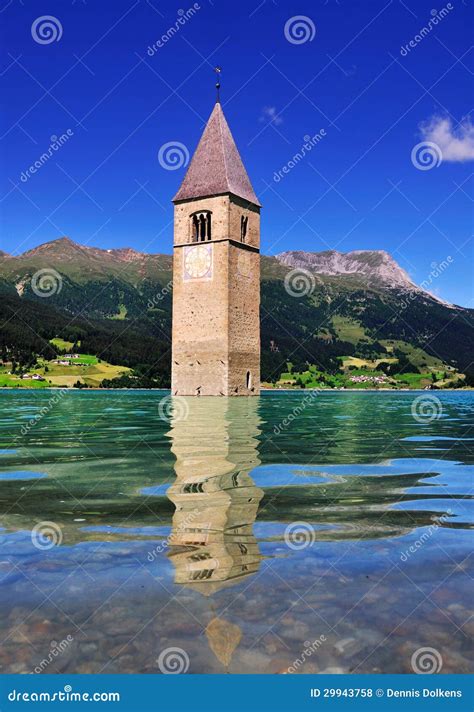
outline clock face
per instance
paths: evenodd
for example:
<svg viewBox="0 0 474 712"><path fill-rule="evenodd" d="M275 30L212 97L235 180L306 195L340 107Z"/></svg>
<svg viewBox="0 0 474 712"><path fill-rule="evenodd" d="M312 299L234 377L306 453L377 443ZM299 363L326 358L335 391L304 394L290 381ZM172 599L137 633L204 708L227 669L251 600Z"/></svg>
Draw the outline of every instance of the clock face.
<svg viewBox="0 0 474 712"><path fill-rule="evenodd" d="M195 246L187 246L184 250L184 279L208 279L212 278L212 245L197 245Z"/></svg>

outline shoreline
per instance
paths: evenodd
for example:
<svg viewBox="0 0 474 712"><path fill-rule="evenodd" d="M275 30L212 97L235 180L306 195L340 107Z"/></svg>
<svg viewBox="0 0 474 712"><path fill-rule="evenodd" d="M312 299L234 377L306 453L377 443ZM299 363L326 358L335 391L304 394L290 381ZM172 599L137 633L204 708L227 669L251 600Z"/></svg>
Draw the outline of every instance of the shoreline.
<svg viewBox="0 0 474 712"><path fill-rule="evenodd" d="M335 392L339 393L348 392L371 392L394 393L427 392L457 392L470 391L474 390L473 386L463 388L426 389L422 388L415 389L375 388L334 388L320 389L316 388L300 389L261 388L261 391L270 392L302 392L300 393L315 392L323 393L330 392Z"/></svg>
<svg viewBox="0 0 474 712"><path fill-rule="evenodd" d="M474 391L474 387L465 387L463 388L423 389L400 389L378 388L328 388L324 389L312 388L305 389L289 388L260 388L261 393L299 393L303 394L314 393L368 393L419 393L470 392ZM136 392L141 392L145 391L152 392L169 392L170 388L99 388L93 387L83 388L79 388L59 386L52 386L41 388L15 387L1 386L0 391L26 391L33 392L56 391L79 392L119 392L123 391ZM201 396L204 397L221 397L219 396ZM226 396L230 398L243 396Z"/></svg>

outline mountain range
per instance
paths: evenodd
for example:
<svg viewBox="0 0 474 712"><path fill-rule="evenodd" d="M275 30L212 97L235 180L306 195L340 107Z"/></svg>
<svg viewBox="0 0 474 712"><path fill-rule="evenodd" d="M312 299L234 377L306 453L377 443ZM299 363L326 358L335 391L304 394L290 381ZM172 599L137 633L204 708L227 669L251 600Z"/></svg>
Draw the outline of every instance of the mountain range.
<svg viewBox="0 0 474 712"><path fill-rule="evenodd" d="M137 251L132 248L103 249L79 245L66 236L56 240L45 243L16 257L0 251L2 262L0 269L0 276L6 276L10 279L24 276L29 270L41 267L60 266L65 274L75 279L86 281L111 275L120 276L127 281L134 279L159 278L161 272L171 270L171 256L162 254L149 254ZM268 259L293 268L301 268L319 275L364 278L368 285L411 290L421 290L413 282L408 275L387 252L374 250L359 250L343 253L333 250L319 252L287 251Z"/></svg>
<svg viewBox="0 0 474 712"><path fill-rule="evenodd" d="M471 380L474 376L472 354L474 350L474 310L446 303L419 287L387 252L358 250L347 253L288 251L272 257L261 256L261 288L262 380L276 383L289 368L300 373L312 365L327 373L336 373L341 367L342 358L392 362L395 351L402 368L449 368ZM75 345L76 350L98 356L111 363L130 367L138 374L140 384L169 385L172 272L172 255L142 253L131 248L101 249L81 245L66 237L43 244L18 256L0 252L0 348L3 359L29 363L36 357L54 358L59 350L50 340L60 338Z"/></svg>

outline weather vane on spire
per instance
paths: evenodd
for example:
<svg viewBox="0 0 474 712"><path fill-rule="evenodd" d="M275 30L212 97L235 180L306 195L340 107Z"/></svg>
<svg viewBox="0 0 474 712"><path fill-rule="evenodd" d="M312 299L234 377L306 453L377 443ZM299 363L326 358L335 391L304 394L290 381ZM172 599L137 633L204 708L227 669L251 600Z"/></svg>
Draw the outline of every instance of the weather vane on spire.
<svg viewBox="0 0 474 712"><path fill-rule="evenodd" d="M217 97L216 99L217 103L220 103L220 75L221 71L222 71L220 66L216 66L214 69L216 76L217 80L215 85L217 93Z"/></svg>

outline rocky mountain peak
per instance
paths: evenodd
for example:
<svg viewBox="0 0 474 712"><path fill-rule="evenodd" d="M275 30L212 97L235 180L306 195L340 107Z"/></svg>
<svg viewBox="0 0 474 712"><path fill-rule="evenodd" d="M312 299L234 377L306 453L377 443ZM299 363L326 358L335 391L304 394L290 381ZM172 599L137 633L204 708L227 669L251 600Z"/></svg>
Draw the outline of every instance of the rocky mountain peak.
<svg viewBox="0 0 474 712"><path fill-rule="evenodd" d="M44 257L50 255L66 257L72 257L85 248L81 246L68 237L64 236L62 237L42 244L21 254L20 258L33 258L39 256Z"/></svg>
<svg viewBox="0 0 474 712"><path fill-rule="evenodd" d="M306 269L316 274L332 276L362 276L366 278L368 285L372 284L392 288L412 290L420 290L410 278L406 271L402 269L389 253L383 250L356 250L346 253L339 252L334 250L320 252L288 251L276 255L276 259L281 263L291 267Z"/></svg>
<svg viewBox="0 0 474 712"><path fill-rule="evenodd" d="M135 250L129 247L123 247L125 248L108 249L104 251L109 255L118 259L125 262L130 262L134 261L141 260L146 256L146 254Z"/></svg>
<svg viewBox="0 0 474 712"><path fill-rule="evenodd" d="M96 258L104 260L110 260L110 259L127 262L131 262L143 259L146 255L129 247L109 249L99 248L87 245L82 245L65 236L41 245L25 252L21 256L21 258L33 258L37 256L45 257L50 256L64 261L68 261L74 259L80 255L85 258Z"/></svg>

